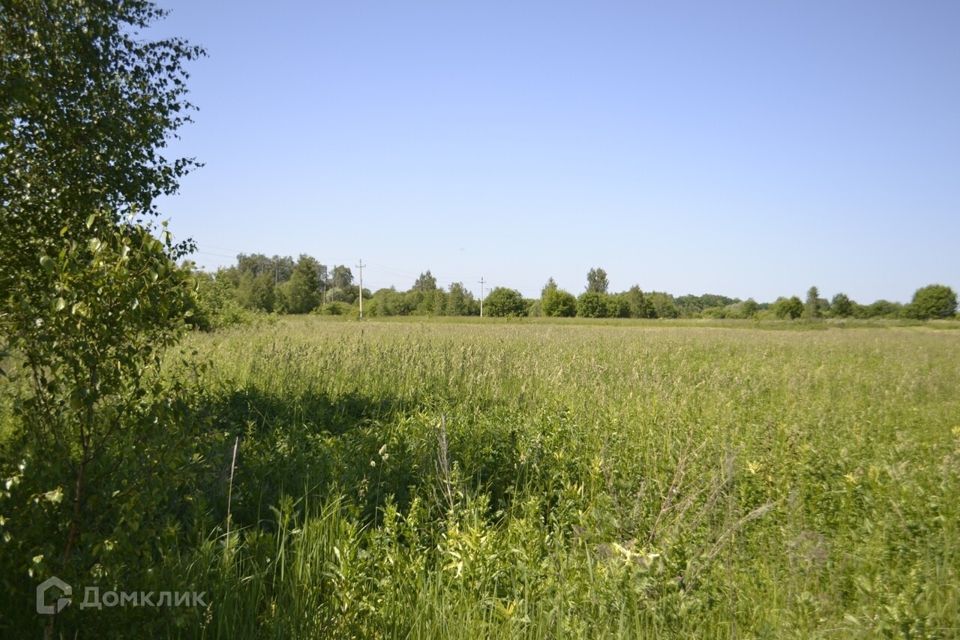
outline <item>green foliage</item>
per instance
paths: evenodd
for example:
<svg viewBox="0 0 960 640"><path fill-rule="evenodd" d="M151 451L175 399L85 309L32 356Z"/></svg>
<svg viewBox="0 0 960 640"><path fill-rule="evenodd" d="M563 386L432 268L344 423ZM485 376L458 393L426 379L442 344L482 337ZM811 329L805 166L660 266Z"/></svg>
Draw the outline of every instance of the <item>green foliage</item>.
<svg viewBox="0 0 960 640"><path fill-rule="evenodd" d="M381 289L375 292L369 304L365 308L365 312L369 312L370 316L403 316L411 314L414 310L414 306L408 303L407 297L402 293L398 292L392 288L387 289Z"/></svg>
<svg viewBox="0 0 960 640"><path fill-rule="evenodd" d="M760 310L760 306L753 298L749 298L742 303L740 309L741 309L742 317L747 318L754 318Z"/></svg>
<svg viewBox="0 0 960 640"><path fill-rule="evenodd" d="M577 303L576 298L570 293L564 290L559 289L551 277L547 284L544 288L541 294L540 305L540 314L547 317L572 317L576 315L577 309L576 305Z"/></svg>
<svg viewBox="0 0 960 640"><path fill-rule="evenodd" d="M822 316L819 298L819 292L816 286L812 286L808 291L802 314L803 317L807 319L816 319Z"/></svg>
<svg viewBox="0 0 960 640"><path fill-rule="evenodd" d="M32 577L89 578L93 573L113 579L118 568L150 554L161 535L136 537L126 532L157 515L168 494L136 476L150 466L147 478L173 472L166 466L177 440L156 441L157 424L168 425L163 384L155 383L161 355L177 338L197 300L191 294L188 270L175 265L192 247L190 242L174 245L166 228L148 224L158 196L175 193L179 179L196 163L187 159L168 160L160 151L189 116L183 64L203 52L178 39L150 41L141 32L163 14L149 3L5 2L0 13L0 179L0 334L22 361L13 406L20 430L6 445L1 470L18 485L8 482L0 518L12 524L4 537L5 590ZM111 557L105 552L104 540L118 538L119 551Z"/></svg>
<svg viewBox="0 0 960 640"><path fill-rule="evenodd" d="M885 300L881 299L874 302L868 305L855 305L853 311L856 318L897 318L903 316L903 305Z"/></svg>
<svg viewBox="0 0 960 640"><path fill-rule="evenodd" d="M247 309L270 312L274 310L276 293L275 289L274 276L267 271L256 276L250 271L243 271L236 288L236 298L240 305Z"/></svg>
<svg viewBox="0 0 960 640"><path fill-rule="evenodd" d="M677 311L677 316L668 316L671 317L699 317L704 310L712 308L720 308L730 306L740 301L737 299L715 294L704 294L700 296L691 295L680 296L672 299Z"/></svg>
<svg viewBox="0 0 960 640"><path fill-rule="evenodd" d="M577 298L577 316L589 318L607 318L610 310L606 294L595 291L586 291Z"/></svg>
<svg viewBox="0 0 960 640"><path fill-rule="evenodd" d="M626 294L615 294L606 296L606 317L615 318L628 318L631 314L631 307L630 300Z"/></svg>
<svg viewBox="0 0 960 640"><path fill-rule="evenodd" d="M318 307L315 311L322 315L333 316L354 316L359 314L358 308L344 302L335 301L326 303L322 307Z"/></svg>
<svg viewBox="0 0 960 640"><path fill-rule="evenodd" d="M805 307L798 297L794 296L789 298L781 297L776 300L771 307L771 310L776 317L780 319L795 319L799 318L803 315Z"/></svg>
<svg viewBox="0 0 960 640"><path fill-rule="evenodd" d="M756 318L762 309L760 305L751 298L744 301L734 303L721 307L711 307L704 309L701 313L701 318L724 319L731 319L740 320Z"/></svg>
<svg viewBox="0 0 960 640"><path fill-rule="evenodd" d="M197 271L190 271L190 280L193 294L188 312L187 323L192 327L205 331L209 331L251 322L253 318L251 312L242 305L238 299L238 293L222 271L214 275Z"/></svg>
<svg viewBox="0 0 960 640"><path fill-rule="evenodd" d="M660 318L676 318L680 316L679 310L677 308L671 295L663 292L651 292L646 297L654 309L655 317Z"/></svg>
<svg viewBox="0 0 960 640"><path fill-rule="evenodd" d="M415 282L412 289L421 292L431 292L437 290L437 282L435 277L431 273L429 269L425 272L420 274L420 275Z"/></svg>
<svg viewBox="0 0 960 640"><path fill-rule="evenodd" d="M587 291L590 292L603 294L607 293L609 282L606 272L601 268L591 268L587 275Z"/></svg>
<svg viewBox="0 0 960 640"><path fill-rule="evenodd" d="M188 111L183 63L202 54L201 50L174 39L153 42L140 37L138 32L160 16L160 10L145 1L119 5L64 2L50 7L38 1L6 3L0 16L0 83L3 99L0 103L0 179L2 183L3 236L12 245L30 241L20 249L35 261L40 252L56 243L65 224L70 226L65 241L91 238L100 230L84 226L89 215L118 222L130 215L137 217L155 213L155 196L176 192L178 179L195 163L190 160L167 161L159 152L171 134L187 120ZM15 280L19 271L3 270L1 278ZM0 291L11 291L5 282ZM10 256L5 242L3 256Z"/></svg>
<svg viewBox="0 0 960 640"><path fill-rule="evenodd" d="M579 312L576 297L558 288L551 277L537 301L526 301L524 312L514 311L514 315L554 317L623 318L669 318L745 319L769 316L783 318L807 317L906 318L916 317L913 308L881 300L866 306L857 305L843 294L835 296L833 302L819 297L816 287L811 288L798 316L793 298L762 305L751 299L745 301L717 294L673 296L663 292L643 292L636 284L626 292L610 294L589 289L606 286L606 273L601 269L594 269L589 273L588 292L603 295L603 310L599 298L590 295ZM355 306L358 293L349 269L339 264L329 276L327 267L310 256L302 256L296 263L289 257L241 254L235 267L220 270L217 275L220 282L230 284L234 291L232 296L244 309L293 313L306 313L316 309L324 302L338 302ZM401 292L393 288L382 289L373 294L365 290L363 296L370 303L364 309L372 317L405 316L466 316L479 314L479 304L461 283L453 283L448 292L439 287L431 271L427 270L418 277L409 291ZM250 318L241 313L235 313L228 305L223 322L212 323L223 326ZM300 275L293 278L299 264ZM197 326L209 324L196 320Z"/></svg>
<svg viewBox="0 0 960 640"><path fill-rule="evenodd" d="M420 315L443 315L446 308L446 294L441 290L436 288L418 289L415 288L406 294L408 302L413 308L413 313Z"/></svg>
<svg viewBox="0 0 960 640"><path fill-rule="evenodd" d="M156 516L155 488L137 483L128 486L123 502L111 502L111 481L133 471L141 454L159 465L169 458L166 445L175 446L176 440L155 442L148 426L155 411L165 411L157 403L163 396L154 382L163 352L176 341L192 304L187 272L174 264L177 249L156 239L147 226L101 223L97 237L82 243L67 240L57 253L40 255L41 273L30 274L31 294L20 298L19 304L4 315L4 330L13 348L23 357L26 386L15 405L22 430L1 467L9 474L13 460L21 461L21 490L11 495L1 509L16 524L16 550L9 560L20 563L4 568L18 581L30 576L84 577L89 566L98 565L103 576L128 556L119 552L108 558L103 556L102 537L121 536L113 531L120 520L145 519ZM124 553L147 553L154 541L122 539ZM34 499L39 492L53 497L42 503ZM109 475L117 465L127 465L125 470ZM44 559L30 566L29 557Z"/></svg>
<svg viewBox="0 0 960 640"><path fill-rule="evenodd" d="M948 318L954 316L957 310L957 295L949 286L933 284L920 288L915 293L907 311L909 316L917 319Z"/></svg>
<svg viewBox="0 0 960 640"><path fill-rule="evenodd" d="M576 313L576 299L573 294L564 290L558 290L550 297L549 302L546 298L542 302L544 315L555 317L573 317Z"/></svg>
<svg viewBox="0 0 960 640"><path fill-rule="evenodd" d="M656 317L656 311L653 305L638 286L634 284L624 295L629 305L629 315L633 318L652 318Z"/></svg>
<svg viewBox="0 0 960 640"><path fill-rule="evenodd" d="M407 292L399 292L392 288L379 290L372 295L368 308L371 316L403 316L410 315L433 316L456 316L477 315L480 307L472 294L460 282L451 284L449 293L439 288L419 288L415 287Z"/></svg>
<svg viewBox="0 0 960 640"><path fill-rule="evenodd" d="M333 268L330 284L331 287L346 290L353 287L353 275L351 270L347 267L343 265L338 265Z"/></svg>
<svg viewBox="0 0 960 640"><path fill-rule="evenodd" d="M295 267L295 261L289 256L274 256L270 258L262 254L238 254L237 259L236 271L242 274L248 273L255 278L263 276L276 284L289 281ZM325 274L326 267L320 265Z"/></svg>
<svg viewBox="0 0 960 640"><path fill-rule="evenodd" d="M492 317L518 317L525 316L527 312L527 305L521 293L515 290L503 287L497 287L490 292L484 302L484 313Z"/></svg>
<svg viewBox="0 0 960 640"><path fill-rule="evenodd" d="M446 297L446 307L444 313L449 316L460 316L477 315L479 312L479 306L472 293L467 290L461 282L455 282L450 285L449 292Z"/></svg>
<svg viewBox="0 0 960 640"><path fill-rule="evenodd" d="M725 307L712 307L704 310L701 314L701 318L718 319L723 319L732 317L731 310Z"/></svg>
<svg viewBox="0 0 960 640"><path fill-rule="evenodd" d="M841 318L850 317L854 315L854 304L846 294L842 293L838 293L831 299L830 310L831 316Z"/></svg>
<svg viewBox="0 0 960 640"><path fill-rule="evenodd" d="M297 262L290 279L279 288L281 306L285 312L297 314L302 313L309 313L319 305L320 299L319 263L310 256L302 254ZM335 299L332 290L328 299Z"/></svg>
<svg viewBox="0 0 960 640"><path fill-rule="evenodd" d="M358 297L355 288L345 289L335 287L326 290L324 297L325 303L336 302L343 303L349 305L354 303Z"/></svg>

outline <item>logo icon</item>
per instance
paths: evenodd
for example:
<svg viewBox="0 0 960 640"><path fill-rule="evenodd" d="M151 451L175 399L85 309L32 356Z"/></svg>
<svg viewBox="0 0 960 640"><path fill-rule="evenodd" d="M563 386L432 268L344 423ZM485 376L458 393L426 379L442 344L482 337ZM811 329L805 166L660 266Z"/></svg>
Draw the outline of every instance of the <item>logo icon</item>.
<svg viewBox="0 0 960 640"><path fill-rule="evenodd" d="M53 576L38 585L36 593L36 609L38 614L45 615L54 615L71 604L72 588L69 584L55 576ZM55 604L46 604L46 592L53 588L57 588L62 592L63 596L58 598Z"/></svg>

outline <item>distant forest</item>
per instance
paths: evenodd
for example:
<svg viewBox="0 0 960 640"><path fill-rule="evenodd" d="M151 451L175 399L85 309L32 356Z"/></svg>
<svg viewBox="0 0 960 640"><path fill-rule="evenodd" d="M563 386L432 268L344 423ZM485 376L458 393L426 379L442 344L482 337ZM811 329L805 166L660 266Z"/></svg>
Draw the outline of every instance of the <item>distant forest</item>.
<svg viewBox="0 0 960 640"><path fill-rule="evenodd" d="M545 284L539 298L526 298L517 290L498 286L486 292L482 304L482 315L495 317L528 316L607 318L809 319L830 318L894 318L925 319L954 317L957 307L957 293L945 285L928 285L917 290L910 304L880 300L861 305L841 292L828 299L820 296L817 287L809 287L804 300L797 296L784 296L768 303L713 294L675 296L665 292L642 290L638 284L623 292L610 292L607 273L600 267L587 272L584 290L577 295L560 288L551 277ZM340 264L329 268L310 255L269 257L261 254L239 254L236 265L211 272L195 271L204 310L198 310L198 324L229 323L248 312L347 315L358 313L360 291L350 268ZM481 316L481 301L459 281L443 289L428 269L419 275L408 290L400 291L393 287L362 291L364 316Z"/></svg>

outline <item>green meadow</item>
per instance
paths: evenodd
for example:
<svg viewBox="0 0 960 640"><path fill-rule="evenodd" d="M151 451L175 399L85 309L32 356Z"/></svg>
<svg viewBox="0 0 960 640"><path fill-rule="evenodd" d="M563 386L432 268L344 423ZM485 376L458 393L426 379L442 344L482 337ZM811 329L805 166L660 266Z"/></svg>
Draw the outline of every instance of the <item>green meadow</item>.
<svg viewBox="0 0 960 640"><path fill-rule="evenodd" d="M556 638L560 637L755 638L957 637L960 618L960 332L906 326L857 327L727 324L525 322L347 321L314 317L286 317L268 323L188 336L163 371L203 434L185 466L198 475L180 489L179 504L193 505L166 521L173 533L158 536L151 558L118 562L111 573L119 586L205 591L205 607L171 611L113 608L67 610L82 627L165 637L242 638ZM109 586L93 573L75 579Z"/></svg>
<svg viewBox="0 0 960 640"><path fill-rule="evenodd" d="M293 318L266 325L192 337L186 345L194 362L207 362L198 380L225 440L211 443L211 452L239 442L229 515L165 562L162 568L208 590L210 602L203 615L172 632L209 637L878 637L956 637L960 629L960 333L903 327L783 331L656 326L533 324L327 322ZM215 507L225 488L211 485L207 502Z"/></svg>

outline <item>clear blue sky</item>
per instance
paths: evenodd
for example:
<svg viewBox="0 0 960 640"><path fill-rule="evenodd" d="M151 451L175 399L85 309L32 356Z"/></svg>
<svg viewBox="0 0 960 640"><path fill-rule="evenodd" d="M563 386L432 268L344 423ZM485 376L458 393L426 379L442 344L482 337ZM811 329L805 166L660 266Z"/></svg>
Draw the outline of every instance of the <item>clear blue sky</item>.
<svg viewBox="0 0 960 640"><path fill-rule="evenodd" d="M906 301L918 286L938 281L960 289L960 1L895 1L565 2L230 2L158 0L174 12L153 33L182 35L208 49L209 57L192 65L191 98L201 109L174 148L207 164L182 182L181 194L161 204L176 233L199 241L198 262L208 268L231 263L235 253L312 254L326 264L366 262L365 285L409 287L419 272L430 268L443 285L459 279L477 291L479 277L535 296L550 275L572 292L582 292L589 267L604 266L616 291L633 285L680 294L709 292L767 300L817 287L827 296L843 290L862 303L881 298Z"/></svg>

